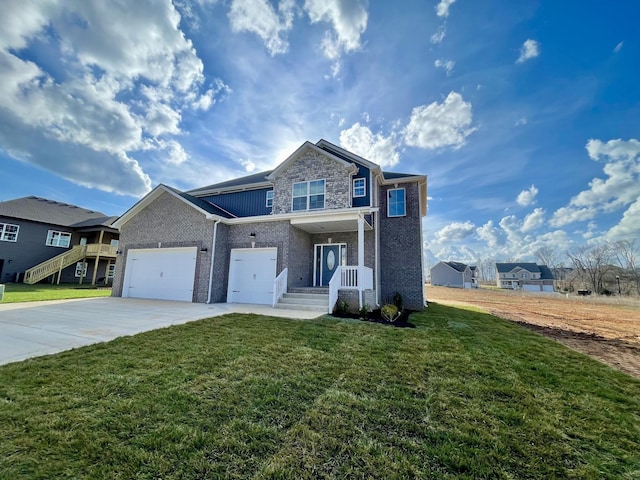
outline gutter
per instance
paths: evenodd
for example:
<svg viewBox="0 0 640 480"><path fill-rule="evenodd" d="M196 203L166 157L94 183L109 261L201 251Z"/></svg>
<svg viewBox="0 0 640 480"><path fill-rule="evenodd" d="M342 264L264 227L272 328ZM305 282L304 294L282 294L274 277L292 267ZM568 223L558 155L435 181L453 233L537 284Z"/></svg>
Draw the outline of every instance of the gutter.
<svg viewBox="0 0 640 480"><path fill-rule="evenodd" d="M211 304L212 295L213 277L215 254L215 250L217 234L217 227L221 220L222 219L218 219L214 221L213 232L212 244L211 249L211 259L209 279L209 288L207 304Z"/></svg>

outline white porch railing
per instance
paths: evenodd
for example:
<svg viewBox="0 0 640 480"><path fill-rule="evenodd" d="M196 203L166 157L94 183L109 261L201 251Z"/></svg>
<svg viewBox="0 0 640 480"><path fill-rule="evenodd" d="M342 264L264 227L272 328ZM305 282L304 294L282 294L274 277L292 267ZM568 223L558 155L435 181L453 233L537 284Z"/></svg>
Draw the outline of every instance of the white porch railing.
<svg viewBox="0 0 640 480"><path fill-rule="evenodd" d="M272 307L276 307L275 306L283 295L287 290L287 286L288 268L285 268L276 278L274 281L273 296L273 300Z"/></svg>
<svg viewBox="0 0 640 480"><path fill-rule="evenodd" d="M329 283L329 298L328 313L332 313L338 298L338 293L340 289L350 289L359 291L359 304L362 308L362 293L364 290L373 289L373 269L368 267L348 266L339 266L334 273Z"/></svg>

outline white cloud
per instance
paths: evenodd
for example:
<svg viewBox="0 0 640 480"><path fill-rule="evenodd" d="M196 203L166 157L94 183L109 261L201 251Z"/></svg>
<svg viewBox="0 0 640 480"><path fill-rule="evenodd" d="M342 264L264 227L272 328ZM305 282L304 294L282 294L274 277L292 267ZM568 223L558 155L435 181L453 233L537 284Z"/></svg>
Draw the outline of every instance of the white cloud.
<svg viewBox="0 0 640 480"><path fill-rule="evenodd" d="M528 122L528 121L527 117L523 116L515 122L515 126L523 126L527 124Z"/></svg>
<svg viewBox="0 0 640 480"><path fill-rule="evenodd" d="M472 222L469 221L465 222L453 222L439 230L435 235L438 242L452 242L461 241L473 234L476 228Z"/></svg>
<svg viewBox="0 0 640 480"><path fill-rule="evenodd" d="M616 46L613 51L615 52L613 53L618 53L623 47L624 42L622 41L616 45Z"/></svg>
<svg viewBox="0 0 640 480"><path fill-rule="evenodd" d="M620 139L612 140L604 143L596 139L590 139L586 145L586 149L590 158L597 161L605 161L603 171L608 178L594 178L589 184L589 189L583 191L571 198L568 206L559 208L554 214L550 223L555 226L560 226L574 222L592 220L599 212L612 212L629 205L629 215L625 211L622 221L627 222L626 218L635 218L635 209L634 205L640 197L640 142L635 139L624 141Z"/></svg>
<svg viewBox="0 0 640 480"><path fill-rule="evenodd" d="M361 48L360 38L366 29L368 20L368 13L364 5L358 0L349 1L333 0L305 0L304 7L312 23L324 21L331 23L333 30L326 32L322 44L323 51L326 57L336 61L342 54L357 51Z"/></svg>
<svg viewBox="0 0 640 480"><path fill-rule="evenodd" d="M494 249L499 245L500 238L499 236L500 234L498 229L494 225L492 220L490 220L482 226L476 229L477 237L486 242L489 248Z"/></svg>
<svg viewBox="0 0 640 480"><path fill-rule="evenodd" d="M449 9L452 4L455 3L455 0L440 0L440 2L435 7L437 15L440 17L447 17L449 13Z"/></svg>
<svg viewBox="0 0 640 480"><path fill-rule="evenodd" d="M407 145L427 149L435 149L447 147L459 148L463 146L466 139L475 129L471 127L472 119L471 103L464 101L461 95L451 91L442 104L435 102L428 105L422 105L413 109L410 120L404 131L404 139Z"/></svg>
<svg viewBox="0 0 640 480"><path fill-rule="evenodd" d="M455 62L451 60L445 60L437 59L434 63L435 67L444 69L448 77L451 73L455 65Z"/></svg>
<svg viewBox="0 0 640 480"><path fill-rule="evenodd" d="M151 181L138 162L131 157L132 152L156 150L165 154L163 162L182 163L188 157L181 145L165 137L180 134L180 124L184 109L209 107L215 100L216 90L201 93L204 80L203 65L192 44L179 28L180 17L170 1L139 1L125 5L117 3L51 0L47 2L16 2L4 11L0 23L0 120L3 127L1 147L15 157L46 169L79 184L124 194L141 195L150 189ZM28 60L20 57L22 48L31 48L35 51L43 45L47 46L47 61L40 61L37 55Z"/></svg>
<svg viewBox="0 0 640 480"><path fill-rule="evenodd" d="M348 129L341 131L340 136L340 144L345 148L383 167L388 167L396 165L400 159L400 155L397 151L394 136L384 137L381 133L373 134L369 128L359 123L356 123Z"/></svg>
<svg viewBox="0 0 640 480"><path fill-rule="evenodd" d="M540 227L544 224L544 217L545 213L542 208L536 208L533 212L526 216L523 222L521 229L522 232L527 232L536 229Z"/></svg>
<svg viewBox="0 0 640 480"><path fill-rule="evenodd" d="M640 196L639 199L632 203L628 209L624 213L621 220L605 234L605 238L612 241L619 240L633 240L640 237Z"/></svg>
<svg viewBox="0 0 640 480"><path fill-rule="evenodd" d="M540 52L540 46L539 42L531 39L527 39L523 44L520 50L520 55L516 63L522 63L528 60L539 56Z"/></svg>
<svg viewBox="0 0 640 480"><path fill-rule="evenodd" d="M431 43L436 44L441 44L444 39L446 35L446 29L444 25L441 25L435 33L430 37Z"/></svg>
<svg viewBox="0 0 640 480"><path fill-rule="evenodd" d="M535 203L535 198L538 193L538 188L533 185L527 190L522 190L518 196L517 195L516 201L519 205L524 206L528 206Z"/></svg>
<svg viewBox="0 0 640 480"><path fill-rule="evenodd" d="M236 32L252 32L260 37L269 51L273 55L286 52L288 48L288 42L281 36L292 28L295 3L291 0L281 0L277 13L267 0L233 0L228 15L232 30Z"/></svg>

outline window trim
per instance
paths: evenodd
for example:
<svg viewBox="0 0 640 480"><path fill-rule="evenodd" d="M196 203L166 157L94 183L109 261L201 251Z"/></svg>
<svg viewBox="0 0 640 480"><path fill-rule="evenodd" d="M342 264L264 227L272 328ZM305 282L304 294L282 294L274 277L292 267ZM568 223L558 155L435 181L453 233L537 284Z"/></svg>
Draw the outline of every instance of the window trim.
<svg viewBox="0 0 640 480"><path fill-rule="evenodd" d="M366 197L367 193L366 192L366 179L365 177L362 177L358 178L354 178L353 181L353 190L352 194L353 198L361 198ZM360 181L364 182L362 183L364 184L360 187L356 187L356 182ZM362 194L357 194L356 191L357 188L361 188L363 192Z"/></svg>
<svg viewBox="0 0 640 480"><path fill-rule="evenodd" d="M299 211L320 210L325 209L326 205L326 179L316 179L308 181L294 182L292 185L292 190L291 211ZM321 195L323 198L322 207L318 207L310 208L310 201L311 197L310 188L310 184L316 182L322 182L323 186L323 191ZM302 195L296 196L294 194L295 185L306 184L306 194L304 198L306 198L306 205L304 209L294 209L294 203L295 199L299 198L303 198ZM321 194L314 194L313 194L313 196L317 196Z"/></svg>
<svg viewBox="0 0 640 480"><path fill-rule="evenodd" d="M387 189L387 216L390 218L394 218L405 217L407 213L406 198L406 189L402 187L400 188ZM403 191L403 201L404 209L402 214L398 214L392 215L390 211L391 201L390 203L391 192L396 191Z"/></svg>
<svg viewBox="0 0 640 480"><path fill-rule="evenodd" d="M80 278L81 276L86 279L87 273L88 262L81 261L76 263L75 272L75 276L76 278ZM82 266L82 269L78 268ZM82 276L81 274L82 271Z"/></svg>
<svg viewBox="0 0 640 480"><path fill-rule="evenodd" d="M20 226L15 224L5 223L0 223L0 241L5 241L14 243L17 242ZM15 232L7 232L7 227L15 227ZM10 235L15 235L14 239L9 238Z"/></svg>
<svg viewBox="0 0 640 480"><path fill-rule="evenodd" d="M53 230L49 230L47 236L45 244L47 246L62 248L68 248L71 246L72 234L68 232L65 232ZM60 239L68 237L68 242L65 246L60 244ZM54 244L54 238L58 239Z"/></svg>
<svg viewBox="0 0 640 480"><path fill-rule="evenodd" d="M267 208L271 208L273 207L274 191L273 189L266 191L266 206Z"/></svg>

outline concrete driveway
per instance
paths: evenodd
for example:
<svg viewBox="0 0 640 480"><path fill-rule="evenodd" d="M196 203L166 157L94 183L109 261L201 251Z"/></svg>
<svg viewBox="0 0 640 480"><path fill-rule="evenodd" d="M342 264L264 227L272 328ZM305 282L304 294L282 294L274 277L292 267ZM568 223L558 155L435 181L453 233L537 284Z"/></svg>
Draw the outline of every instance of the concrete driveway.
<svg viewBox="0 0 640 480"><path fill-rule="evenodd" d="M109 297L40 302L0 304L0 365L38 356L51 354L124 336L228 313L251 313L291 318L308 319L319 316L318 312L273 309L269 306L237 304L203 304L180 302Z"/></svg>

